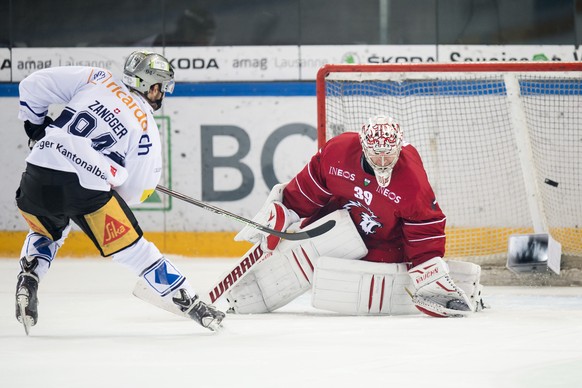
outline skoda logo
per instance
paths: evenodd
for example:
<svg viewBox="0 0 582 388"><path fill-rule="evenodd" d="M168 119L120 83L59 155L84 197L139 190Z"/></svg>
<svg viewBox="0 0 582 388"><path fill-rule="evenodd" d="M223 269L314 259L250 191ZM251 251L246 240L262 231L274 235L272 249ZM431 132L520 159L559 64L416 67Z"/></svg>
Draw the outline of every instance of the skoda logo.
<svg viewBox="0 0 582 388"><path fill-rule="evenodd" d="M341 61L342 63L351 64L357 64L361 63L358 54L354 52L346 52L342 57Z"/></svg>

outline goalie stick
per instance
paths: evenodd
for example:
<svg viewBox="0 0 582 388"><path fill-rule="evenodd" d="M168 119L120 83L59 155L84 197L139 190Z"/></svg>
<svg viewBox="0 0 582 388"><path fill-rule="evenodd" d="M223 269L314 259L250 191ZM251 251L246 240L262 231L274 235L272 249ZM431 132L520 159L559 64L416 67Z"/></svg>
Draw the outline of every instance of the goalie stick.
<svg viewBox="0 0 582 388"><path fill-rule="evenodd" d="M258 242L247 252L243 258L236 262L236 264L228 271L224 273L214 285L206 293L202 295L202 299L211 303L215 303L219 299L230 289L240 281L250 270L254 266L272 256L272 252L266 252L262 250L261 246Z"/></svg>
<svg viewBox="0 0 582 388"><path fill-rule="evenodd" d="M241 222L261 231L288 240L303 240L315 237L325 233L334 227L336 222L334 220L330 220L314 228L307 230L303 230L296 232L283 232L272 229L248 219L212 205L208 204L157 184L156 190L173 197L189 203L204 209L235 220Z"/></svg>

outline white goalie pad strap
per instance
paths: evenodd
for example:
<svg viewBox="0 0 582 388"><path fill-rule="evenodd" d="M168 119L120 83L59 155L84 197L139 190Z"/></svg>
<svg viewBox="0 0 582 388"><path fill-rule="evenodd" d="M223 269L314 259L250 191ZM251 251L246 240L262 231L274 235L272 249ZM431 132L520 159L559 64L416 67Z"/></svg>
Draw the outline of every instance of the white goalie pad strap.
<svg viewBox="0 0 582 388"><path fill-rule="evenodd" d="M349 215L345 209L330 214L307 228L312 228L331 219L336 220L336 225L329 232L311 239L302 241L282 241L269 258L255 266L254 270L238 284L227 294L227 299L236 313L256 313L273 311L285 305L306 291L310 288L316 263L321 255L336 255L343 259L357 259L367 255L367 249Z"/></svg>
<svg viewBox="0 0 582 388"><path fill-rule="evenodd" d="M449 260L447 262L449 269L449 274L457 286L464 291L471 301L474 307L474 311L480 311L486 306L482 299L483 286L480 284L481 268L479 265L472 263L463 261Z"/></svg>
<svg viewBox="0 0 582 388"><path fill-rule="evenodd" d="M377 263L355 260L347 260L330 257L320 257L316 266L312 289L312 305L317 308L348 315L391 315L414 314L418 313L405 289L412 287L411 279L408 273L406 264L402 263L395 264Z"/></svg>

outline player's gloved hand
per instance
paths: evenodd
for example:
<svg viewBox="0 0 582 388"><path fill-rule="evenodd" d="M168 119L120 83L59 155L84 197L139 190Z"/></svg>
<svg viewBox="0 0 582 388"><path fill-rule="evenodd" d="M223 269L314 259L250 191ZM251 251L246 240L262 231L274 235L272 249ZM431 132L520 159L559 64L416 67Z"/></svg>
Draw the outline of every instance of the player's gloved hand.
<svg viewBox="0 0 582 388"><path fill-rule="evenodd" d="M421 312L434 317L461 317L469 315L474 309L470 300L462 289L456 286L450 277L447 264L440 257L436 257L428 261L410 269L408 272L411 277L416 290L414 294L410 293L414 304Z"/></svg>
<svg viewBox="0 0 582 388"><path fill-rule="evenodd" d="M290 225L299 221L299 216L293 210L287 209L280 201L274 201L266 205L253 219L253 221L272 229L279 231L286 231ZM281 238L261 231L250 226L246 226L234 238L235 241L241 241L246 240L254 243L261 242L261 246L264 251L273 251L280 242Z"/></svg>
<svg viewBox="0 0 582 388"><path fill-rule="evenodd" d="M26 133L29 138L28 145L31 150L38 140L42 139L46 133L46 127L50 125L54 121L49 116L45 116L43 123L39 124L34 124L29 121L28 120L24 122L24 128Z"/></svg>

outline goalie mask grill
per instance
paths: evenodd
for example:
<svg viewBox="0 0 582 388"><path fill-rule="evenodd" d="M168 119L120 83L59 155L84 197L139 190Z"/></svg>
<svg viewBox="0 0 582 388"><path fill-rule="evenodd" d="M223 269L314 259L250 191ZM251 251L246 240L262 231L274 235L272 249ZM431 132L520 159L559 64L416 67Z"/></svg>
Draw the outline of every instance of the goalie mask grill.
<svg viewBox="0 0 582 388"><path fill-rule="evenodd" d="M403 133L399 125L394 118L382 115L378 115L369 119L367 124L363 125L359 134L364 156L367 162L373 168L378 184L382 187L387 187L390 182L392 171L398 159L402 147L403 139Z"/></svg>

